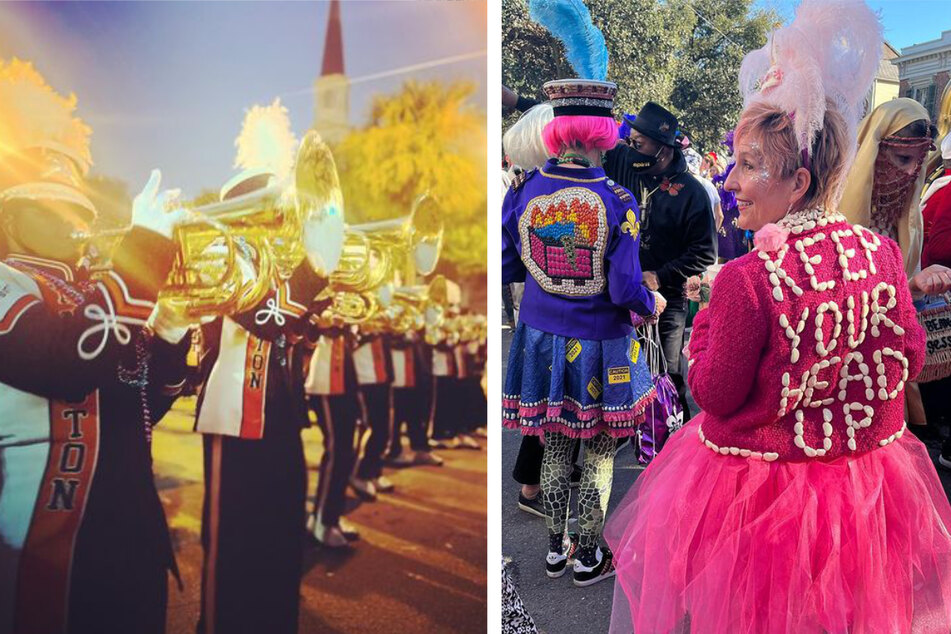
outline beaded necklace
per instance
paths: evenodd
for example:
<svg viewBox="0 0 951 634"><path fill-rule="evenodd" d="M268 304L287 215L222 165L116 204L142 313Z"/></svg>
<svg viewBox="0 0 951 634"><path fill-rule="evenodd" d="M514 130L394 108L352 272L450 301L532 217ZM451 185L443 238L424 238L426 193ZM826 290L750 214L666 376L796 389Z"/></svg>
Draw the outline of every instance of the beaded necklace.
<svg viewBox="0 0 951 634"><path fill-rule="evenodd" d="M139 398L142 412L144 431L147 444L151 448L152 436L151 412L148 403L148 386L149 362L151 355L146 346L152 335L148 328L141 328L136 341L136 367L131 370L125 368L120 365L117 371L117 377L121 382L130 386L139 388ZM74 308L84 303L89 292L94 289L94 283L90 281L84 281L73 286L60 278L44 270L20 262L10 263L17 269L40 278L57 292L63 298L71 302ZM149 453L151 461L151 450Z"/></svg>
<svg viewBox="0 0 951 634"><path fill-rule="evenodd" d="M589 159L583 155L572 153L564 153L557 158L557 164L560 165L568 163L574 164L583 167L587 168L591 167L591 163Z"/></svg>

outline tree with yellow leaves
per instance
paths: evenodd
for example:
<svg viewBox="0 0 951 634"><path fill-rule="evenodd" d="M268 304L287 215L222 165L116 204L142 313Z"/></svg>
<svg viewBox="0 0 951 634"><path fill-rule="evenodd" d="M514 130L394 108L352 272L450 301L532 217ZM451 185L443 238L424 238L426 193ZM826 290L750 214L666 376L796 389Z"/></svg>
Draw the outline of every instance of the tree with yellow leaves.
<svg viewBox="0 0 951 634"><path fill-rule="evenodd" d="M369 124L350 133L334 151L338 162L348 221L352 223L385 219L406 215L417 195L427 191L438 198L444 211L445 237L439 269L451 275L472 275L486 271L486 130L484 113L467 103L475 87L469 83L411 82L406 83L398 94L377 97L374 101Z"/></svg>

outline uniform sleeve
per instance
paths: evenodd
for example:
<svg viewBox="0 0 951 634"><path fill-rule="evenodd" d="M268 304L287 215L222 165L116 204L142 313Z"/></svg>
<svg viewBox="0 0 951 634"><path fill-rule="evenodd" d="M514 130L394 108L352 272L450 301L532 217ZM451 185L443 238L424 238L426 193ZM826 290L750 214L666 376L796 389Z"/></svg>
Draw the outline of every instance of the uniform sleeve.
<svg viewBox="0 0 951 634"><path fill-rule="evenodd" d="M639 261L639 237L640 233L639 212L637 205L633 201L621 211L623 221L613 223L605 256L605 272L608 284L608 290L612 303L621 306L642 316L653 315L655 308L654 295L642 284L642 274Z"/></svg>
<svg viewBox="0 0 951 634"><path fill-rule="evenodd" d="M78 400L108 381L115 381L120 360L133 359L135 342L153 309L156 298L172 266L173 250L171 241L153 232L136 228L129 232L120 244L113 258L115 268L83 289L83 299L73 311L62 312L23 290L16 280L23 275L0 264L0 383L47 398Z"/></svg>
<svg viewBox="0 0 951 634"><path fill-rule="evenodd" d="M309 319L310 309L317 295L327 284L327 279L317 275L307 261L303 261L288 280L278 280L275 285L261 301L251 309L231 318L253 335L263 340L274 341L283 335L302 332L306 324L300 323Z"/></svg>
<svg viewBox="0 0 951 634"><path fill-rule="evenodd" d="M683 229L683 242L686 248L682 255L665 263L655 271L663 288L678 288L689 277L702 274L708 267L716 262L716 245L713 215L709 197L701 187L697 193L703 195L693 195L686 216L686 225Z"/></svg>
<svg viewBox="0 0 951 634"><path fill-rule="evenodd" d="M693 397L702 410L718 416L729 415L745 403L753 386L765 347L768 334L768 308L743 267L727 264L715 279L709 306L695 316L694 329L689 345L690 355L688 375L688 383Z"/></svg>
<svg viewBox="0 0 951 634"><path fill-rule="evenodd" d="M518 232L519 209L517 202L519 198L511 188L504 198L502 212L502 283L506 284L520 282L524 282L526 278L526 269L522 261L518 248L519 241Z"/></svg>
<svg viewBox="0 0 951 634"><path fill-rule="evenodd" d="M151 357L149 364L149 394L150 410L154 422L158 422L166 413L185 387L187 371L186 358L191 345L191 335L184 338L176 344L169 343L158 337L152 337L150 344Z"/></svg>

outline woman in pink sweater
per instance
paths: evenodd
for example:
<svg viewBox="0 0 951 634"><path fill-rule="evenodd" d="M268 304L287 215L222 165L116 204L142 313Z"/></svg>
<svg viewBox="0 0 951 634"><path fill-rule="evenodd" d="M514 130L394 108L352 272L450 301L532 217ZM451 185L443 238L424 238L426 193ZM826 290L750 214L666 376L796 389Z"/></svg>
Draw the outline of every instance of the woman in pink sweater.
<svg viewBox="0 0 951 634"><path fill-rule="evenodd" d="M736 194L741 227L755 231L755 251L726 264L716 278L709 307L697 315L688 349L688 384L703 413L671 438L611 518L605 536L616 554L617 578L612 630L625 632L798 633L949 633L951 624L951 510L924 445L904 430L902 389L923 367L925 335L916 318L897 243L845 220L836 210L839 192L851 158L858 107L875 69L861 54L882 50L877 21L863 3L840 0L830 9L841 30L825 32L818 0L804 0L792 25L775 34L736 130L736 166L724 186ZM844 38L844 49L860 57L823 75L824 64ZM858 78L853 89L830 80L840 70ZM742 71L748 75L760 60L747 58ZM796 75L809 62L820 71Z"/></svg>

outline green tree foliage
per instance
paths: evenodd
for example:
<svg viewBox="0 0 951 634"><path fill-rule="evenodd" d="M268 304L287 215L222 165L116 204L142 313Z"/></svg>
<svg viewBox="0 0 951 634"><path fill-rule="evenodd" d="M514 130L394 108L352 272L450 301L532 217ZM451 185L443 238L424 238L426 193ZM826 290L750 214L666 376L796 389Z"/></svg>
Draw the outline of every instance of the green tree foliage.
<svg viewBox="0 0 951 634"><path fill-rule="evenodd" d="M469 275L486 271L487 232L486 227L486 133L484 113L468 104L475 87L468 83L407 82L397 94L376 97L374 101L369 124L350 133L334 150L343 189L348 223L394 218L408 214L416 195L428 191L438 197L444 211L445 231L440 270L455 275Z"/></svg>
<svg viewBox="0 0 951 634"><path fill-rule="evenodd" d="M603 32L609 51L609 80L619 84L615 113L636 112L648 99L660 103L677 114L685 131L701 149L714 149L726 131L735 125L741 106L737 85L740 62L747 52L763 45L769 30L777 24L776 13L753 8L753 0L624 0L585 0L594 22ZM503 82L521 95L544 99L541 89L545 81L572 76L573 72L564 60L563 46L543 28L531 22L528 15L527 0L503 0L502 64Z"/></svg>

